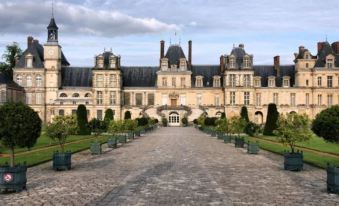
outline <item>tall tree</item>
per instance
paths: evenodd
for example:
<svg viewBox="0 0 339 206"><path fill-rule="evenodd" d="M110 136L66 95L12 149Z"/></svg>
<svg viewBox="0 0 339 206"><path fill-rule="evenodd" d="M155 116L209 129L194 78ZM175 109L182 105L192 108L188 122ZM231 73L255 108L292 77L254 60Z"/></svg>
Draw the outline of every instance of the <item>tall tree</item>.
<svg viewBox="0 0 339 206"><path fill-rule="evenodd" d="M77 117L78 133L78 134L83 135L89 135L90 133L89 125L88 124L87 113L86 106L82 104L80 104L77 109L76 113Z"/></svg>
<svg viewBox="0 0 339 206"><path fill-rule="evenodd" d="M241 109L241 113L240 114L241 118L242 118L247 122L249 122L248 111L246 106L243 106Z"/></svg>
<svg viewBox="0 0 339 206"><path fill-rule="evenodd" d="M322 111L318 114L316 116L312 124L312 129L314 133L328 141L333 142L339 143L339 105L335 105Z"/></svg>
<svg viewBox="0 0 339 206"><path fill-rule="evenodd" d="M114 114L112 109L107 109L105 112L104 121L108 123L113 120L113 118Z"/></svg>
<svg viewBox="0 0 339 206"><path fill-rule="evenodd" d="M277 110L276 104L272 103L268 105L268 110L266 122L264 129L263 135L272 135L274 130L277 128L277 121L279 117L279 114Z"/></svg>
<svg viewBox="0 0 339 206"><path fill-rule="evenodd" d="M12 79L13 75L13 68L15 67L16 59L17 58L18 58L22 55L22 51L19 46L18 43L14 42L11 44L6 46L6 49L2 57L5 61L5 62L0 63L0 71L8 76Z"/></svg>

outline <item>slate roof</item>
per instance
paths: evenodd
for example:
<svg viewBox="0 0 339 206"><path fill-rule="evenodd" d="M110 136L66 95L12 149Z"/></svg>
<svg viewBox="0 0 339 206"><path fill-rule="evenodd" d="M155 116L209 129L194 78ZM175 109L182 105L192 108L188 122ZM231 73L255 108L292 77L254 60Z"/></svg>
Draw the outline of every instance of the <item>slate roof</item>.
<svg viewBox="0 0 339 206"><path fill-rule="evenodd" d="M243 59L245 55L248 55L243 47L244 46L239 45L239 47L234 47L231 52L231 55L234 55L236 58L236 68L241 69L243 63Z"/></svg>
<svg viewBox="0 0 339 206"><path fill-rule="evenodd" d="M20 86L13 81L12 80L9 76L1 72L0 73L0 85L4 84L10 86L10 87L14 87L21 88Z"/></svg>
<svg viewBox="0 0 339 206"><path fill-rule="evenodd" d="M290 85L291 87L294 86L295 80L295 66L293 65L281 65L280 68L280 76L278 77L276 76L277 74L275 68L274 70L274 66L268 65L255 65L253 66L254 72L254 76L260 76L261 78L261 86L263 87L267 87L268 85L268 77L270 76L274 76L276 77L276 85L277 87L281 87L282 85L282 81L284 76L289 76L290 78Z"/></svg>
<svg viewBox="0 0 339 206"><path fill-rule="evenodd" d="M315 67L324 67L326 62L326 56L329 56L327 55L331 54L335 56L335 66L338 67L339 67L339 55L336 54L333 50L329 42L324 42L324 44L322 50L318 52L317 57L318 55L318 58L316 62Z"/></svg>
<svg viewBox="0 0 339 206"><path fill-rule="evenodd" d="M213 85L213 76L217 75L221 75L222 76L222 74L220 71L220 65L192 65L192 77L191 79L192 83L192 87L196 86L195 85L195 81L197 76L203 76L203 86L206 87L212 87ZM222 82L222 78L221 79L221 85L223 85Z"/></svg>
<svg viewBox="0 0 339 206"><path fill-rule="evenodd" d="M129 66L122 66L121 69L123 77L123 86L126 87L154 87L156 84L156 72L158 71L159 67L149 67Z"/></svg>
<svg viewBox="0 0 339 206"><path fill-rule="evenodd" d="M48 29L58 29L58 27L57 26L54 18L51 18L50 22L47 28Z"/></svg>
<svg viewBox="0 0 339 206"><path fill-rule="evenodd" d="M182 49L179 45L171 45L168 49L166 54L165 57L168 58L169 62L169 65L173 65L174 64L179 65L180 62L180 58L184 58L186 59L185 55Z"/></svg>
<svg viewBox="0 0 339 206"><path fill-rule="evenodd" d="M92 87L92 67L63 67L62 70L62 86L65 87Z"/></svg>
<svg viewBox="0 0 339 206"><path fill-rule="evenodd" d="M31 53L33 56L33 68L43 68L44 66L44 49L42 45L40 44L38 40L33 40L32 44L25 50L19 59L19 61L16 65L17 68L25 68L26 66L26 61L25 56L29 53ZM61 62L62 66L66 66L70 65L63 53L62 51L61 56Z"/></svg>

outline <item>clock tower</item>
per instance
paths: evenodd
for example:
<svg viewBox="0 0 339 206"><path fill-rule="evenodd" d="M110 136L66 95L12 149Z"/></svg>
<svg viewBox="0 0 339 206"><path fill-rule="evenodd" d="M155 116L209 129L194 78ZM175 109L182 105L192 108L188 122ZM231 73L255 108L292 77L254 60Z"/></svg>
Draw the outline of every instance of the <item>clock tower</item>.
<svg viewBox="0 0 339 206"><path fill-rule="evenodd" d="M46 103L48 104L53 103L56 98L57 100L57 91L61 86L61 58L62 56L61 51L61 47L58 43L58 28L55 22L55 21L54 17L52 17L49 24L47 28L47 41L44 45L44 57L46 80Z"/></svg>

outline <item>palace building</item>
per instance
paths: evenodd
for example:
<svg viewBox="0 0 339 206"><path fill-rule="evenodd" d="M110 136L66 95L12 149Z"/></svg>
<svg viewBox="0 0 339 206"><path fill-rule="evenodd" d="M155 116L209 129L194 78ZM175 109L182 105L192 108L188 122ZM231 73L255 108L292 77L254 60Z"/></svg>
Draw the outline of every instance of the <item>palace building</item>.
<svg viewBox="0 0 339 206"><path fill-rule="evenodd" d="M339 103L339 41L332 44L325 42L319 42L317 46L317 54L313 55L309 50L300 45L292 65L280 65L279 55L274 57L271 65L253 65L253 55L246 52L244 44L234 47L229 54L220 56L220 63L215 65L195 65L192 56L192 41L188 41L188 50L186 54L179 45L175 44L170 45L165 53L165 42L160 40L160 58L159 65L154 67L136 66L121 66L119 55L107 51L95 57L94 65L86 67L71 67L58 42L58 28L53 17L47 28L47 42L43 45L31 37L27 38L27 48L17 62L14 69L13 82L0 83L6 85L13 85L14 90L20 92L17 85L21 87L27 104L36 110L43 121L47 122L57 115L67 115L74 114L79 104L85 104L88 111L89 119L96 118L103 119L105 110L111 108L114 112L114 119L122 119L127 111L131 112L133 119L144 115L156 118L166 117L172 126L179 126L182 118L186 116L191 122L202 114L210 116L219 116L224 111L227 117L239 115L241 107L245 105L248 109L250 120L262 124L266 118L268 103L275 103L280 113L298 112L307 114L312 118L322 110L332 105Z"/></svg>

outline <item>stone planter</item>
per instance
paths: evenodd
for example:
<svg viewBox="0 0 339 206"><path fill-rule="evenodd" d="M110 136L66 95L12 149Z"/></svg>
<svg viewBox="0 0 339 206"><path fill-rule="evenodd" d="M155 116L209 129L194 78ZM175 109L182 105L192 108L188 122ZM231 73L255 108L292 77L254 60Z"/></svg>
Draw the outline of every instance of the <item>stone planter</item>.
<svg viewBox="0 0 339 206"><path fill-rule="evenodd" d="M93 142L95 143L91 143L90 148L91 154L94 155L98 155L102 153L101 143L99 142Z"/></svg>
<svg viewBox="0 0 339 206"><path fill-rule="evenodd" d="M57 151L58 152L54 152L53 157L53 169L57 171L62 170L70 170L71 168L71 157L72 153L70 152L60 153Z"/></svg>
<svg viewBox="0 0 339 206"><path fill-rule="evenodd" d="M248 142L247 147L247 153L250 154L258 154L259 150L259 142Z"/></svg>
<svg viewBox="0 0 339 206"><path fill-rule="evenodd" d="M224 143L231 143L231 136L226 134L223 136Z"/></svg>
<svg viewBox="0 0 339 206"><path fill-rule="evenodd" d="M337 167L328 165L327 170L327 190L328 192L333 193L339 194L339 168Z"/></svg>
<svg viewBox="0 0 339 206"><path fill-rule="evenodd" d="M120 144L121 143L123 144L126 143L127 143L127 139L126 135L120 135L118 140Z"/></svg>
<svg viewBox="0 0 339 206"><path fill-rule="evenodd" d="M14 167L6 166L1 166L0 169L0 192L13 192L11 191L19 192L25 189L26 189L26 185L27 179L26 175L27 171L27 166L25 165L18 165Z"/></svg>
<svg viewBox="0 0 339 206"><path fill-rule="evenodd" d="M303 168L303 153L298 151L295 153L284 153L284 168L285 170L294 171L301 171Z"/></svg>
<svg viewBox="0 0 339 206"><path fill-rule="evenodd" d="M245 142L244 137L235 137L235 147L238 148L244 148L244 146Z"/></svg>
<svg viewBox="0 0 339 206"><path fill-rule="evenodd" d="M118 141L116 137L115 136L113 137L108 139L107 144L109 148L117 148Z"/></svg>

